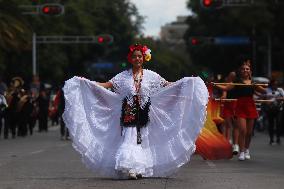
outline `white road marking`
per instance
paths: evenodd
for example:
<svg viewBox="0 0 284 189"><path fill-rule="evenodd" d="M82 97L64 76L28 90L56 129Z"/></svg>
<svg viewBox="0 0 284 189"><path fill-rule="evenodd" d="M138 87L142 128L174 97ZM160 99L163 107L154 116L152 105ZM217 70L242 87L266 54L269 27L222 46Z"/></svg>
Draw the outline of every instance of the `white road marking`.
<svg viewBox="0 0 284 189"><path fill-rule="evenodd" d="M29 154L37 154L43 152L45 150L37 150L39 151L34 151Z"/></svg>
<svg viewBox="0 0 284 189"><path fill-rule="evenodd" d="M57 145L57 147L63 147L69 145L67 144L61 144Z"/></svg>
<svg viewBox="0 0 284 189"><path fill-rule="evenodd" d="M208 159L206 162L209 167L211 168L215 168L216 166L212 161L208 161Z"/></svg>

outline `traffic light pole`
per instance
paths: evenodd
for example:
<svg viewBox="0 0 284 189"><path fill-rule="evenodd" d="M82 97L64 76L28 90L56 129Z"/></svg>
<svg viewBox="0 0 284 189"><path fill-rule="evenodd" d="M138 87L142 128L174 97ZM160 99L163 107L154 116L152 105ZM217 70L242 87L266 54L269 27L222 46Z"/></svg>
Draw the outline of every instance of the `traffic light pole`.
<svg viewBox="0 0 284 189"><path fill-rule="evenodd" d="M32 49L32 64L33 76L36 76L37 74L36 59L36 33L33 33L33 37L32 44L33 48Z"/></svg>
<svg viewBox="0 0 284 189"><path fill-rule="evenodd" d="M36 54L37 43L42 44L85 44L92 43L105 44L109 44L113 42L113 36L112 36L108 34L101 34L97 36L37 36L36 33L33 33L33 37L32 42L33 45L32 50L32 64L33 76L38 75L37 71L37 67Z"/></svg>
<svg viewBox="0 0 284 189"><path fill-rule="evenodd" d="M257 7L255 6L260 7L267 6L267 3L263 2L261 2L253 0L200 0L200 3L203 8L208 9L218 9L230 7L247 7L252 6ZM279 4L283 4L283 2L279 2L279 0L275 0L273 1L275 5Z"/></svg>
<svg viewBox="0 0 284 189"><path fill-rule="evenodd" d="M272 68L271 69L272 65L272 57L271 52L272 44L271 39L271 35L269 32L268 37L268 45L267 52L268 50L267 54L268 58L267 62L268 60L267 67L268 65L267 70L268 79L269 78L271 78L271 74Z"/></svg>
<svg viewBox="0 0 284 189"><path fill-rule="evenodd" d="M19 8L24 10L23 11L22 14L25 15L43 15L56 16L63 15L65 11L63 5L56 3L44 3L46 4L36 5L20 5Z"/></svg>
<svg viewBox="0 0 284 189"><path fill-rule="evenodd" d="M253 24L252 27L252 34L253 38L252 43L252 61L254 66L253 67L253 73L257 73L257 64L256 60L257 62L256 57L256 46L257 48L256 43L256 33L255 24Z"/></svg>

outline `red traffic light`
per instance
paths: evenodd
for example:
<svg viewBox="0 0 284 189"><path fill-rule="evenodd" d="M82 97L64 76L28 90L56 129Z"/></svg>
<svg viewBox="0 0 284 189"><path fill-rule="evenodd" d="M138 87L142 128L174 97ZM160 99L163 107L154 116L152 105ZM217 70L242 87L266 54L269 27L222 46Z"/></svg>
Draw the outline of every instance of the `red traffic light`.
<svg viewBox="0 0 284 189"><path fill-rule="evenodd" d="M212 4L212 0L203 0L203 5L206 7L210 7Z"/></svg>
<svg viewBox="0 0 284 189"><path fill-rule="evenodd" d="M215 39L214 37L200 36L194 36L189 38L189 42L191 46L198 46L207 45L211 45L215 43Z"/></svg>
<svg viewBox="0 0 284 189"><path fill-rule="evenodd" d="M224 0L200 0L200 3L203 8L210 8L217 9L223 7L224 3Z"/></svg>
<svg viewBox="0 0 284 189"><path fill-rule="evenodd" d="M50 11L50 7L46 6L42 8L42 12L46 14L48 14Z"/></svg>
<svg viewBox="0 0 284 189"><path fill-rule="evenodd" d="M192 39L190 40L192 45L197 45L199 43L198 39L193 37L194 38L190 38Z"/></svg>
<svg viewBox="0 0 284 189"><path fill-rule="evenodd" d="M113 41L113 36L109 34L103 34L99 35L95 38L98 38L96 40L98 44L111 44Z"/></svg>
<svg viewBox="0 0 284 189"><path fill-rule="evenodd" d="M98 43L103 43L105 41L104 37L100 36L98 38Z"/></svg>
<svg viewBox="0 0 284 189"><path fill-rule="evenodd" d="M43 4L42 6L41 4L40 10L41 14L46 15L55 16L62 15L64 12L64 6L60 4Z"/></svg>

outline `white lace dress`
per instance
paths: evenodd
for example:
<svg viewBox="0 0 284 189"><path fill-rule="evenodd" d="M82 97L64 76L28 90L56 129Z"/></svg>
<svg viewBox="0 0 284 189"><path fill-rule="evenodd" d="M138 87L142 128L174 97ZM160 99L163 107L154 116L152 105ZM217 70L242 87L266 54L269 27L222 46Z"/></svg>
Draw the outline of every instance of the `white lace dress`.
<svg viewBox="0 0 284 189"><path fill-rule="evenodd" d="M96 84L96 82L85 79L74 77L65 82L64 90L65 100L65 110L63 116L64 120L72 138L74 148L81 154L84 164L91 169L97 174L106 177L117 177L119 172L132 172L141 174L145 177L162 177L169 176L175 172L181 166L190 160L190 157L195 150L195 142L204 124L206 113L206 107L208 99L208 91L203 81L198 77L188 77L177 81L166 87L164 87L166 80L153 71L144 69L139 93L140 99L140 106L142 110L149 99L151 103L149 110L149 121L146 127L141 129L142 144L137 144L137 132L136 127L124 127L121 134L120 119L123 99L126 98L129 104L133 103L133 96L136 95L133 77L132 70L123 71L110 80L113 84L115 93Z"/></svg>

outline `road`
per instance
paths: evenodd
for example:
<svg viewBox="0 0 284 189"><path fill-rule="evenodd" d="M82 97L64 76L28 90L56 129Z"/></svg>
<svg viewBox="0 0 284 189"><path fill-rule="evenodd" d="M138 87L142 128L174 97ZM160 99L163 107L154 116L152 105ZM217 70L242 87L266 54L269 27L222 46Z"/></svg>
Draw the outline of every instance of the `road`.
<svg viewBox="0 0 284 189"><path fill-rule="evenodd" d="M72 148L71 141L63 141L59 139L59 128L55 126L51 128L48 133L36 133L32 136L24 138L8 139L9 140L0 139L0 189L84 189L97 188L104 189L109 188L128 189L132 188L139 189L183 189L187 188L194 189L268 189L277 189L284 188L284 145L278 145L272 146L268 145L268 136L264 133L256 133L252 141L251 152L252 160L242 162L238 161L236 156L230 160L223 160L209 161L203 160L199 155L193 155L191 162L182 167L177 174L169 178L152 178L137 180L119 180L100 178L86 168L81 162L79 154Z"/></svg>

